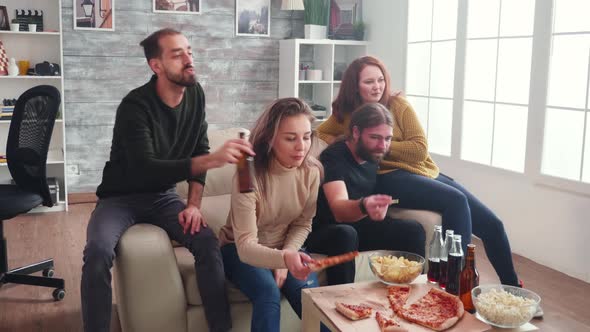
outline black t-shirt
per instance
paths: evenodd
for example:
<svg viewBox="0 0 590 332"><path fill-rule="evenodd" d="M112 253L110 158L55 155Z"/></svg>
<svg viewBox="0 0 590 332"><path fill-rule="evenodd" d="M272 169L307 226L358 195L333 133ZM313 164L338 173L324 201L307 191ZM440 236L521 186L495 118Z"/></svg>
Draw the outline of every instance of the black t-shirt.
<svg viewBox="0 0 590 332"><path fill-rule="evenodd" d="M321 153L320 158L324 168L324 184L333 181L342 181L345 183L349 199L353 200L374 194L377 176L378 164L369 160L360 165L354 158L350 150L344 141L339 141L330 145ZM322 186L320 186L318 195L317 210L313 224L314 228L320 227L327 224L336 223L336 221L328 203Z"/></svg>
<svg viewBox="0 0 590 332"><path fill-rule="evenodd" d="M198 84L192 87L186 88L182 101L176 108L169 108L156 94L156 78L155 74L148 83L130 92L122 101L117 110L114 128L110 157L104 168L102 182L97 189L97 196L103 197L136 193L159 192L173 188L177 182L184 180L197 181L204 184L206 173L191 178L190 171L190 158L209 153L209 143L207 135L207 123L205 119L205 99L202 87Z"/></svg>

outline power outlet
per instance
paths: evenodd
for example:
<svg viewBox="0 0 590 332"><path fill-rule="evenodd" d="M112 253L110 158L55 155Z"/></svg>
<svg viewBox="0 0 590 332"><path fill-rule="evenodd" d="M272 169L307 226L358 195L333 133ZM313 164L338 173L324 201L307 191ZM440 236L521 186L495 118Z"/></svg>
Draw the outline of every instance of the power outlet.
<svg viewBox="0 0 590 332"><path fill-rule="evenodd" d="M67 167L67 173L71 175L80 175L79 166L78 164L68 164Z"/></svg>

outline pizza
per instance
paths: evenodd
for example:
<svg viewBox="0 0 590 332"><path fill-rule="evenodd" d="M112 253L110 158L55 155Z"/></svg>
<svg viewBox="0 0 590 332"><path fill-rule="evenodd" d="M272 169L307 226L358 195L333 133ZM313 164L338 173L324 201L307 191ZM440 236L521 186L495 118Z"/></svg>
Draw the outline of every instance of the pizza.
<svg viewBox="0 0 590 332"><path fill-rule="evenodd" d="M352 260L359 255L358 251L351 252L335 256L328 257L321 259L315 260L308 264L312 272L315 272L329 267L347 262Z"/></svg>
<svg viewBox="0 0 590 332"><path fill-rule="evenodd" d="M400 312L405 304L410 294L410 286L405 285L403 286L387 286L388 294L388 298L391 308L396 314Z"/></svg>
<svg viewBox="0 0 590 332"><path fill-rule="evenodd" d="M455 324L464 314L464 308L462 303L458 297L433 287L430 291L417 301L406 308L401 308L396 314L408 321L418 324L437 331L441 331L449 328Z"/></svg>
<svg viewBox="0 0 590 332"><path fill-rule="evenodd" d="M343 315L351 320L358 320L368 318L372 315L373 308L363 305L357 305L347 304L340 302L335 302L336 310Z"/></svg>
<svg viewBox="0 0 590 332"><path fill-rule="evenodd" d="M388 318L384 315L381 312L377 311L375 317L376 320L379 326L381 332L407 332L407 330L406 329L401 327L396 321L390 318Z"/></svg>

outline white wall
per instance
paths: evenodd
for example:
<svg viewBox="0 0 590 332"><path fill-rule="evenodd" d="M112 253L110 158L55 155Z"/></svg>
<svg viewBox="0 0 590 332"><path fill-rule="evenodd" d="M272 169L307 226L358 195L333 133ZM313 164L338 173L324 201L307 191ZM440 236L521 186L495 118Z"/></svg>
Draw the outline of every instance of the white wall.
<svg viewBox="0 0 590 332"><path fill-rule="evenodd" d="M590 239L590 196L573 193L557 187L550 187L539 183L535 175L514 173L451 158L434 155L433 157L444 173L454 178L475 194L503 220L514 252L542 264L590 283L590 259L587 255ZM403 0L369 0L363 2L363 14L367 29L367 36L370 42L369 52L384 61L391 73L393 89L401 89L404 85L407 12L407 2ZM454 125L454 136L461 126ZM533 96L534 99L544 100L544 96ZM541 138L533 140L541 143Z"/></svg>

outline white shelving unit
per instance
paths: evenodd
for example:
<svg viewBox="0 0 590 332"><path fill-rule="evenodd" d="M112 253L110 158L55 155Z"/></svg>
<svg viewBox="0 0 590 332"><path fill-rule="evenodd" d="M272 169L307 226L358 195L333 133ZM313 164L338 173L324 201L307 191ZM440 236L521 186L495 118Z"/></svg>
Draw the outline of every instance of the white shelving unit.
<svg viewBox="0 0 590 332"><path fill-rule="evenodd" d="M326 107L326 119L331 113L331 104L338 93L341 77L344 71L353 60L368 53L368 43L363 41L335 40L323 39L319 40L305 39L289 39L280 41L279 83L279 97L298 97L314 104ZM310 80L300 79L299 73L301 66L308 66L311 70L322 70L322 80Z"/></svg>
<svg viewBox="0 0 590 332"><path fill-rule="evenodd" d="M8 57L17 60L28 60L31 67L38 63L45 61L59 64L63 74L63 50L61 12L61 0L2 0L0 4L7 7L9 20L15 19L15 9L43 10L43 18L44 32L12 31L0 31L0 39L3 43ZM63 76L18 76L14 77L0 76L0 100L17 98L28 89L37 85L53 85L61 92L61 102L59 115L55 124L47 160L47 176L57 178L59 185L59 195L58 204L52 208L38 207L31 212L67 211L67 185L65 161L66 156L65 145L64 98L64 83ZM5 155L7 138L11 120L0 120L0 154ZM10 183L11 177L6 163L0 163L0 183Z"/></svg>

